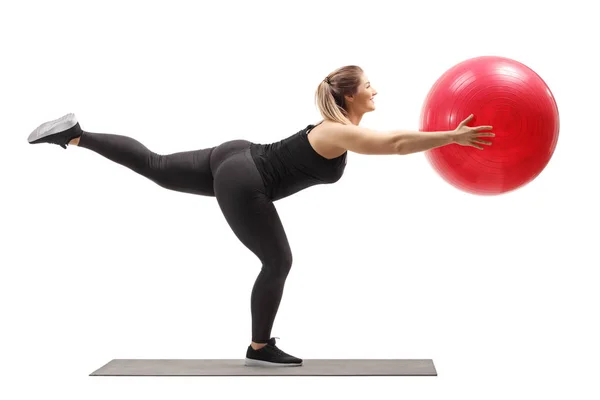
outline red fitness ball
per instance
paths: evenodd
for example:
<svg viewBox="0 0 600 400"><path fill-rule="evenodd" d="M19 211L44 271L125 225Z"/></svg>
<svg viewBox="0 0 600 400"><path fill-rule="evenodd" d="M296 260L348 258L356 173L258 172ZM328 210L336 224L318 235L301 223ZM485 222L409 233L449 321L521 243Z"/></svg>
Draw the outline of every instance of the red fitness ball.
<svg viewBox="0 0 600 400"><path fill-rule="evenodd" d="M482 145L483 149L455 144L439 147L425 152L426 157L434 169L442 178L455 187L466 192L481 195L495 195L512 191L530 182L539 175L551 159L557 143L559 132L559 113L553 94L540 76L524 64L508 58L492 56L484 56L466 60L446 71L435 83L425 99L420 118L420 131L452 131L472 113L475 117L468 123L470 127L492 125L495 137L484 137L480 139L492 142L490 146Z"/></svg>

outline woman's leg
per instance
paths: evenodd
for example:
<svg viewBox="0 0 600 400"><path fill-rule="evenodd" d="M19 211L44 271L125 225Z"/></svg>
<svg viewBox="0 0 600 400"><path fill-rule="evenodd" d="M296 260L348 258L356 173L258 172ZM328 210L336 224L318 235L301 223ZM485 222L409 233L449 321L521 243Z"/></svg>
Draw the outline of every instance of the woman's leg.
<svg viewBox="0 0 600 400"><path fill-rule="evenodd" d="M241 151L240 146L244 147L241 141L223 144L215 149L213 160L214 181L216 198L226 220L239 240L261 260L262 268L255 282L251 295L252 342L264 344L269 340L276 315L281 301L285 283L292 264L292 253L283 226L273 203L266 195L261 177L252 159L248 145Z"/></svg>
<svg viewBox="0 0 600 400"><path fill-rule="evenodd" d="M160 155L152 152L135 139L126 136L83 131L74 113L69 113L59 118L39 125L28 137L28 142L32 144L41 143L57 144L66 149L69 144L89 149L146 177L159 185L168 189L194 194L214 197L213 180L210 161L212 152L215 147L192 151L181 152L167 155Z"/></svg>
<svg viewBox="0 0 600 400"><path fill-rule="evenodd" d="M214 196L213 179L210 167L210 158L214 147L191 151L181 152L165 155L161 155L151 151L138 141L130 137L120 135L82 131L81 137L70 141L70 143L93 151L146 177L160 186L171 190L206 196Z"/></svg>

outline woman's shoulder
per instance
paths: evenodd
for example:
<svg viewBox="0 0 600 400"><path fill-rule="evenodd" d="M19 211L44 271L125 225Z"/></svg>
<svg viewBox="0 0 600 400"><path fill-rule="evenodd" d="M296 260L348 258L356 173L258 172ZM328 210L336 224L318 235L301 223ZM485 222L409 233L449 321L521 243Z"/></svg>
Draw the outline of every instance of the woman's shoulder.
<svg viewBox="0 0 600 400"><path fill-rule="evenodd" d="M317 127L328 129L338 127L342 127L345 125L343 124L335 121L325 120L321 120L315 123L311 123L305 128L310 129Z"/></svg>
<svg viewBox="0 0 600 400"><path fill-rule="evenodd" d="M315 124L310 124L307 128L307 135L309 142L315 151L324 157L329 159L341 156L346 150L333 143L328 132L330 132L332 125L342 125L335 122L324 120L326 121L321 121Z"/></svg>

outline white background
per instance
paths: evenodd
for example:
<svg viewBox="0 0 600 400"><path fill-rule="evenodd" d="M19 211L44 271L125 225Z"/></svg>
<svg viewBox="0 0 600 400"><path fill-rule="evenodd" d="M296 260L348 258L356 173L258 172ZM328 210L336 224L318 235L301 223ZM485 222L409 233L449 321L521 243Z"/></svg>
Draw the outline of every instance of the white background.
<svg viewBox="0 0 600 400"><path fill-rule="evenodd" d="M55 398L68 399L193 398L353 398L467 399L598 398L598 258L595 248L598 237L598 95L597 22L587 1L502 1L325 1L300 3L269 1L104 1L3 2L0 9L2 153L1 266L0 397L8 399ZM407 156L369 156L350 153L344 177L336 184L313 187L275 203L292 247L294 262L272 333L283 350L302 358L433 358L439 374L437 378L377 377L98 378L87 375L114 358L243 358L251 338L250 292L260 268L259 260L237 240L225 221L214 198L172 192L83 148L26 144L27 135L40 124L73 111L86 131L131 135L159 154L205 148L238 138L265 144L277 141L320 119L313 98L318 83L335 68L349 64L361 65L378 91L376 112L365 115L362 125L376 129L417 129L420 107L431 85L449 66L479 55L498 55L518 59L538 72L554 92L561 115L561 135L553 158L538 179L513 193L492 197L471 196L451 187L435 174L421 153Z"/></svg>

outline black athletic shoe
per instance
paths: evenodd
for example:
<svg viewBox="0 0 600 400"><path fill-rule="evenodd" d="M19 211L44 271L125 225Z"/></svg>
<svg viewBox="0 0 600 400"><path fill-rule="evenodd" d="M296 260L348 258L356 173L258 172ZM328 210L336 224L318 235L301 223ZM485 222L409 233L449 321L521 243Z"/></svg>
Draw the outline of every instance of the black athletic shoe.
<svg viewBox="0 0 600 400"><path fill-rule="evenodd" d="M74 114L73 113L69 113L60 118L42 124L29 135L28 140L29 144L46 143L57 144L66 149L69 141L82 135L82 130Z"/></svg>
<svg viewBox="0 0 600 400"><path fill-rule="evenodd" d="M266 345L258 350L254 350L251 346L248 346L245 362L245 366L270 367L279 367L302 366L303 360L288 354L284 352L275 346L275 338L270 338Z"/></svg>

